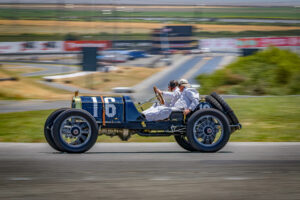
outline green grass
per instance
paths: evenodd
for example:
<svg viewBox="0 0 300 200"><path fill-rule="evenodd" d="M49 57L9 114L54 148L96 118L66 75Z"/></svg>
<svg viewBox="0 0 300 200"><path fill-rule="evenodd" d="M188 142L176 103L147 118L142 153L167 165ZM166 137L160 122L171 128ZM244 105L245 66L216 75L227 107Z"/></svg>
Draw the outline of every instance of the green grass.
<svg viewBox="0 0 300 200"><path fill-rule="evenodd" d="M213 91L216 91L220 93L231 94L258 95L289 95L300 94L300 59L299 55L288 50L284 50L274 47L270 47L263 51L261 51L249 56L239 58L234 62L222 69L218 70L211 74L202 74L197 77L198 82L203 86L200 89L200 93L209 93Z"/></svg>
<svg viewBox="0 0 300 200"><path fill-rule="evenodd" d="M283 97L262 97L256 98L230 99L226 100L235 112L243 126L242 130L235 132L231 137L230 141L237 141L266 142L283 142L300 141L300 96L287 96Z"/></svg>
<svg viewBox="0 0 300 200"><path fill-rule="evenodd" d="M44 142L43 133L43 125L47 117L51 113L50 109L46 111L34 111L14 113L4 114L0 114L0 141L3 142Z"/></svg>
<svg viewBox="0 0 300 200"><path fill-rule="evenodd" d="M230 141L275 142L300 141L300 96L282 96L280 97L240 98L230 99L226 100L234 110L243 126L243 129L236 132L232 135ZM44 111L34 111L4 114L0 114L0 142L45 142L43 134L43 126L47 117L53 110L46 110ZM173 137L142 137L135 135L128 141L133 142L174 142ZM100 136L98 140L100 142L120 142L120 138L116 137L111 138L106 136Z"/></svg>
<svg viewBox="0 0 300 200"><path fill-rule="evenodd" d="M134 12L115 11L110 15L103 14L101 11L93 10L92 8L89 10L73 10L67 9L63 10L41 9L25 9L18 7L20 8L0 8L0 19L24 19L55 20L89 21L98 21L103 20L103 17L170 17L197 18L250 18L254 19L259 18L263 18L290 19L300 19L300 8L296 7L230 7L208 8L192 8L189 10L185 9L179 10L173 10L172 8L168 11L132 11Z"/></svg>
<svg viewBox="0 0 300 200"><path fill-rule="evenodd" d="M285 31L250 31L232 32L227 31L211 32L207 32L203 31L201 32L196 32L195 35L196 37L207 38L226 37L259 37L278 36L295 36L300 35L300 30L289 30Z"/></svg>
<svg viewBox="0 0 300 200"><path fill-rule="evenodd" d="M108 33L90 34L77 34L73 33L65 34L39 34L37 33L19 34L14 35L10 34L1 34L0 32L0 42L17 41L43 41L47 40L56 41L66 40L71 38L74 40L150 40L151 38L150 34L136 33L113 34Z"/></svg>
<svg viewBox="0 0 300 200"><path fill-rule="evenodd" d="M0 33L0 42L15 41L37 41L54 40L52 41L59 40L65 40L70 38L77 40L136 40L151 40L151 34L136 33L112 34L108 33L88 34L77 34L73 33L65 34L34 34L36 33L28 34L21 34L11 35L13 34L8 35ZM207 32L203 31L194 33L194 36L200 38L204 38L227 37L255 37L278 36L295 36L300 35L300 30L288 30L286 31L253 31L231 32L227 31L211 32Z"/></svg>
<svg viewBox="0 0 300 200"><path fill-rule="evenodd" d="M299 12L300 8L268 8L246 7L242 8L226 8L200 9L196 9L189 11L167 11L169 12L163 11L139 12L132 13L130 16L143 17L179 17L177 16L188 18L242 18L255 19L262 18L293 19L300 19ZM121 13L117 16L122 16L125 14Z"/></svg>

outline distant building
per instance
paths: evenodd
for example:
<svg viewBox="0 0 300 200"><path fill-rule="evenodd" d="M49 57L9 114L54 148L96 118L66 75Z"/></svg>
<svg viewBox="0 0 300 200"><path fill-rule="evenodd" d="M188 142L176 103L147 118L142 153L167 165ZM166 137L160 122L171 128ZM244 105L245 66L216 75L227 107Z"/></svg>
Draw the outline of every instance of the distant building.
<svg viewBox="0 0 300 200"><path fill-rule="evenodd" d="M178 50L189 50L193 49L198 48L198 42L193 36L193 26L166 26L160 29L154 29L152 33L152 51L153 53L166 52L170 52Z"/></svg>

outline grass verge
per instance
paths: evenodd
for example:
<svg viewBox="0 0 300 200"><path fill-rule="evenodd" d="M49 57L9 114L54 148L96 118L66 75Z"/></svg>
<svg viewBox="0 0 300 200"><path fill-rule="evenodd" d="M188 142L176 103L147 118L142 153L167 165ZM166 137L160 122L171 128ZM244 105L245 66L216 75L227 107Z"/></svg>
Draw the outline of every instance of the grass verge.
<svg viewBox="0 0 300 200"><path fill-rule="evenodd" d="M12 4L10 8L0 8L0 19L16 19L53 20L58 20L62 19L67 20L88 21L95 21L102 20L108 17L122 17L131 18L138 17L147 18L158 17L162 18L177 17L179 16L183 18L236 18L259 19L263 18L270 19L299 19L299 7L217 7L211 8L199 7L181 8L169 6L167 10L149 9L147 7L141 7L137 10L132 10L129 13L128 10L120 11L113 10L109 15L94 8L84 9L76 8L78 9L48 9L45 7L42 9L35 8L35 9L22 8L22 5L18 5L14 8Z"/></svg>
<svg viewBox="0 0 300 200"><path fill-rule="evenodd" d="M71 38L77 40L115 40L116 38L119 40L151 40L151 35L147 33L128 33L112 34L108 33L88 34L75 34L77 33L60 34L56 33L50 34L27 33L29 34L0 34L0 42L15 41L32 41L59 40L66 40ZM296 30L272 31L243 31L239 32L223 31L211 32L207 31L195 32L194 36L198 38L205 38L228 37L255 37L278 36L295 36L300 35L300 29Z"/></svg>
<svg viewBox="0 0 300 200"><path fill-rule="evenodd" d="M33 34L60 34L75 33L83 35L98 34L99 32L111 34L128 34L132 33L145 34L151 35L149 34L155 29L161 28L164 26L162 23L144 22L120 22L98 21L94 22L90 21L71 21L39 20L0 20L1 28L1 35ZM267 26L255 25L240 25L226 24L228 25L220 24L192 24L198 30L208 32L228 31L230 32L253 31L280 31L299 30L299 26L277 26L273 24ZM185 23L176 23L174 24L170 23L167 25L188 25Z"/></svg>
<svg viewBox="0 0 300 200"><path fill-rule="evenodd" d="M283 96L279 97L242 98L228 99L227 101L236 113L240 121L243 125L243 129L234 133L231 137L230 141L249 142L283 142L296 141L300 142L300 125L299 121L300 117L300 108L299 104L300 100L300 96ZM53 110L46 110L44 111L34 111L4 114L0 114L0 142L45 142L43 134L43 126L47 117ZM174 141L173 137L142 137L135 135L128 141L133 142L172 142ZM104 136L100 136L98 139L99 142L120 142L120 140L117 136L112 138Z"/></svg>
<svg viewBox="0 0 300 200"><path fill-rule="evenodd" d="M238 58L236 61L228 65L224 68L217 70L211 74L200 74L197 78L202 87L200 89L200 93L208 93L215 91L225 94L261 95L291 95L300 94L300 59L299 55L288 50L284 50L272 47L262 51L260 51L252 55Z"/></svg>

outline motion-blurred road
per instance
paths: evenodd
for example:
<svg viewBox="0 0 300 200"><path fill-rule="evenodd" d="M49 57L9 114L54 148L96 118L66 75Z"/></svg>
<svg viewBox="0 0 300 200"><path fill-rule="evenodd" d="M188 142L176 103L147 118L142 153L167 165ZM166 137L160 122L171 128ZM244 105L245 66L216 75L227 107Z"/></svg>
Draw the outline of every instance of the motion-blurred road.
<svg viewBox="0 0 300 200"><path fill-rule="evenodd" d="M70 66L68 65L64 65L46 64L40 64L28 63L14 62L16 63L11 62L9 63L0 61L0 63L7 64L15 64L19 66L14 68L17 69L18 69L22 66L24 68L36 68L41 69L40 71L27 73L22 74L22 76L28 77L37 76L42 76L53 75L58 74L71 73L79 71L79 68ZM10 67L8 68L12 69L15 67Z"/></svg>
<svg viewBox="0 0 300 200"><path fill-rule="evenodd" d="M174 143L99 143L86 154L73 154L57 153L44 143L37 144L15 143L0 143L0 199L136 199L231 199L300 199L300 143L230 143L218 153L188 153Z"/></svg>

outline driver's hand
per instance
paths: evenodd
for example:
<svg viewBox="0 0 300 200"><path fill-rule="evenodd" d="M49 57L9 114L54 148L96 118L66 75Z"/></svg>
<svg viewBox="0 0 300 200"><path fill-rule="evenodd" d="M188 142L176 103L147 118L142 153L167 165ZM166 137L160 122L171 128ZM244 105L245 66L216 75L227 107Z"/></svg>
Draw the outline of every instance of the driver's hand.
<svg viewBox="0 0 300 200"><path fill-rule="evenodd" d="M191 112L191 110L187 109L185 109L183 113L184 113L185 117L187 115Z"/></svg>
<svg viewBox="0 0 300 200"><path fill-rule="evenodd" d="M160 94L162 94L162 91L159 89L157 89L157 92Z"/></svg>

